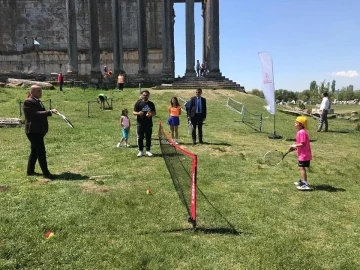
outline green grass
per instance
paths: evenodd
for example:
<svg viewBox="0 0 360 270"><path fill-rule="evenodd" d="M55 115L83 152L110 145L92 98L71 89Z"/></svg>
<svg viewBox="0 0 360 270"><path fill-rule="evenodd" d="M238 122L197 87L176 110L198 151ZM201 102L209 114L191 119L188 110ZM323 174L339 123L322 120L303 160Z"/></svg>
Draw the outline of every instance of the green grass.
<svg viewBox="0 0 360 270"><path fill-rule="evenodd" d="M187 130L185 117L181 117L180 140L182 146L198 155L198 187L219 212L218 214L199 194L198 213L199 224L215 230L226 226L225 217L241 234L193 232L187 221L187 214L176 193L156 139L152 148L153 158L136 158L136 147L116 149L115 145L120 138L119 118L122 108L128 108L130 112L139 94L137 89L127 89L122 93L107 90L108 97L113 98L113 111L102 111L94 103L87 118L87 101L95 100L99 90L65 89L64 93L56 91L44 91L43 100L52 99L53 106L68 117L76 127L72 130L58 117L49 118L50 129L45 139L50 171L62 177L49 183L41 177L25 177L29 146L23 128L0 128L0 184L9 186L7 190L0 192L0 269L287 269L360 269L359 194L358 177L360 166L358 145L360 133L355 131L356 123L341 119L330 120L330 133L316 133L316 120L309 119L313 156L308 180L316 189L312 192L298 192L291 183L299 178L295 154L291 154L276 168L268 168L262 159L266 151L275 148L286 149L295 138L294 117L280 112L276 113L276 132L283 136L283 140L270 140L267 136L273 132L273 118L264 110L265 101L257 97L229 90L204 90L203 96L208 99L208 115L204 129L204 140L209 144L192 146ZM228 96L246 104L251 112L264 114L262 134L239 122L240 116L225 107ZM24 100L27 90L2 88L0 92L0 117L19 117L18 102ZM156 138L157 120L167 120L167 107L172 95L190 98L195 91L170 91L151 90L151 99L156 104L158 115L155 119L153 137ZM130 144L135 145L135 119L131 116ZM46 241L43 234L53 230L55 237ZM148 187L152 188L153 196L145 194ZM342 109L359 111L360 107Z"/></svg>

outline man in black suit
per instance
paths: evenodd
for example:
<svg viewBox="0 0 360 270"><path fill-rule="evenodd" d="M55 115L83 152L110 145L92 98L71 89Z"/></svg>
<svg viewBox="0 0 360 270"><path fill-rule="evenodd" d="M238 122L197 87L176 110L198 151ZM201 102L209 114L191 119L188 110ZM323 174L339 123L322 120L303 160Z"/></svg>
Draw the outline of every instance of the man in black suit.
<svg viewBox="0 0 360 270"><path fill-rule="evenodd" d="M36 175L35 170L35 164L38 159L44 177L50 179L55 179L54 175L52 175L48 169L46 157L46 153L44 141L44 137L48 131L48 122L47 117L51 116L53 113L58 114L57 110L54 109L50 110L46 110L40 99L42 95L42 90L40 86L36 85L32 85L28 97L24 102L23 108L25 117L25 132L27 137L31 144L31 150L30 155L28 160L27 171L27 176Z"/></svg>
<svg viewBox="0 0 360 270"><path fill-rule="evenodd" d="M190 101L190 106L189 110L190 114L190 119L193 126L192 135L193 144L196 144L196 127L198 127L198 133L199 143L203 144L203 134L202 130L203 122L205 121L206 117L207 110L206 103L206 99L202 97L201 98L202 93L202 89L198 88L196 91L196 96L192 97Z"/></svg>

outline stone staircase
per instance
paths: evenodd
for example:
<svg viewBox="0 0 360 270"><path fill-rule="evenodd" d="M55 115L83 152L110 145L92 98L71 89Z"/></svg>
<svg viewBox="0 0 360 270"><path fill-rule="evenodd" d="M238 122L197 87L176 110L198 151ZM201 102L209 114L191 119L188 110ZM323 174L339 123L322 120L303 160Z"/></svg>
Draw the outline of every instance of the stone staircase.
<svg viewBox="0 0 360 270"><path fill-rule="evenodd" d="M245 92L245 88L239 84L223 76L217 78L201 77L187 78L183 77L179 77L174 79L173 83L169 84L163 84L159 86L154 87L154 89L194 89L198 88L207 89L231 89L243 92Z"/></svg>

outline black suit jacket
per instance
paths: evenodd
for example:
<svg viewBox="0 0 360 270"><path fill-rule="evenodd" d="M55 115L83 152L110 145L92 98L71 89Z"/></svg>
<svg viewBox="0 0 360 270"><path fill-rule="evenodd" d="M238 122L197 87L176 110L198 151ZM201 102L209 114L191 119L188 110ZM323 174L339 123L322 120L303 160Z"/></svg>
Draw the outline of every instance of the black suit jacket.
<svg viewBox="0 0 360 270"><path fill-rule="evenodd" d="M36 100L35 98L29 97L24 101L23 108L24 113L25 117L25 130L26 134L31 133L42 134L46 134L48 131L48 122L47 117L51 116L52 115L50 111L46 111L46 109L41 105L40 101Z"/></svg>
<svg viewBox="0 0 360 270"><path fill-rule="evenodd" d="M189 110L190 114L190 117L194 117L196 113L197 97L195 96L191 98L190 102L190 106ZM201 99L201 104L202 110L201 115L202 113L202 118L204 118L205 120L207 112L206 99L202 97L200 97Z"/></svg>

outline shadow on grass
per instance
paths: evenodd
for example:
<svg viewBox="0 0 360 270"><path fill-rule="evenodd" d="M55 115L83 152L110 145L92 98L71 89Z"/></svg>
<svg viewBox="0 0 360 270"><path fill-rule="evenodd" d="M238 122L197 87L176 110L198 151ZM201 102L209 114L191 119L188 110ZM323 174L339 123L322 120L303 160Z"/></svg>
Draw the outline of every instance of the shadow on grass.
<svg viewBox="0 0 360 270"><path fill-rule="evenodd" d="M288 138L286 139L285 140L285 141L289 141L294 142L297 140L292 138ZM315 142L318 140L311 140L310 138L310 142Z"/></svg>
<svg viewBox="0 0 360 270"><path fill-rule="evenodd" d="M56 176L56 180L64 180L68 181L83 180L88 180L89 178L89 176L84 175L75 173L67 172L62 172L64 173L54 175Z"/></svg>
<svg viewBox="0 0 360 270"><path fill-rule="evenodd" d="M346 190L342 188L337 188L326 184L322 184L320 185L312 185L312 186L315 192L316 191L320 191L335 192L342 192L346 191Z"/></svg>
<svg viewBox="0 0 360 270"><path fill-rule="evenodd" d="M240 232L234 229L230 228L218 227L220 228L206 228L198 227L196 228L189 228L179 229L165 230L161 232L166 233L174 233L188 231L192 231L195 233L213 234L228 235L251 235L251 233L245 232Z"/></svg>
<svg viewBox="0 0 360 270"><path fill-rule="evenodd" d="M208 142L198 143L197 141L196 146L207 145L223 146L231 146L231 144L223 142ZM190 143L184 143L180 142L180 146L183 145L193 145L195 144L188 142Z"/></svg>

